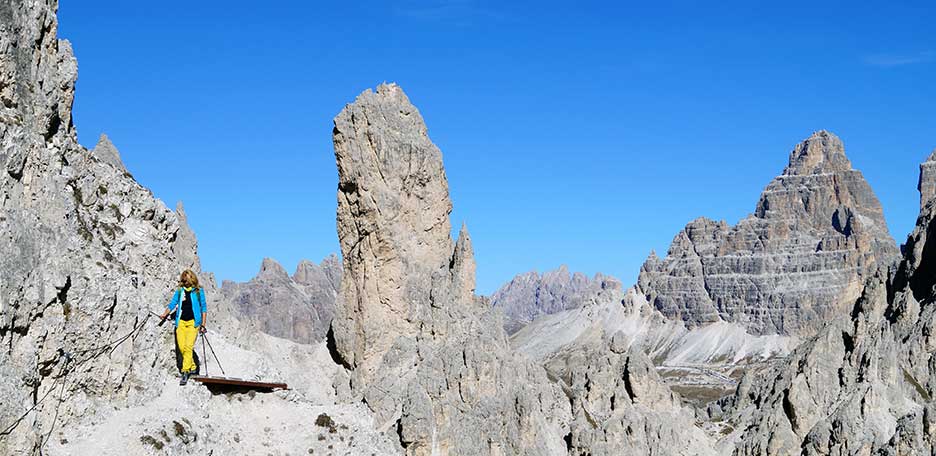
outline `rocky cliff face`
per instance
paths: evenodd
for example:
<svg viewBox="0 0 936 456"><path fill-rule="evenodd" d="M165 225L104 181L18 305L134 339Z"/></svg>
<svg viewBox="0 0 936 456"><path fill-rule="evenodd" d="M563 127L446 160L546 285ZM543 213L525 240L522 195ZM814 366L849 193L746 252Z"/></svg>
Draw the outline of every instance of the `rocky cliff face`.
<svg viewBox="0 0 936 456"><path fill-rule="evenodd" d="M123 163L118 150L110 140L106 134L101 134L98 142L93 150L91 150L91 154L96 157L101 161L110 164L116 168L123 170L126 170L125 165Z"/></svg>
<svg viewBox="0 0 936 456"><path fill-rule="evenodd" d="M113 454L134 455L203 453L258 454L267 452L300 454L342 451L357 454L394 454L396 443L374 430L372 413L360 404L336 404L329 378L339 368L332 362L323 342L310 347L243 328L215 289L211 274L199 273L208 295L211 343L229 376L288 382L292 390L264 395L216 395L192 382L184 388L177 385L170 324L159 327L150 312L161 312L183 268L199 268L196 234L188 227L181 204L174 213L126 173L116 148L104 137L91 152L77 143L70 114L77 66L67 42L56 39L56 1L18 0L0 3L0 248L0 444L0 454ZM317 283L315 268L301 267L293 279L302 287ZM203 356L210 374L220 374L215 357ZM337 283L336 272L324 271L332 284Z"/></svg>
<svg viewBox="0 0 936 456"><path fill-rule="evenodd" d="M755 334L810 335L829 319L843 312L858 297L862 284L880 264L888 264L896 258L898 251L888 232L879 202L859 171L852 169L839 138L826 131L819 131L795 147L785 170L766 187L753 214L733 226L703 218L695 220L676 236L664 260L651 254L641 269L637 286L666 317L682 320L691 328L720 321L739 323Z"/></svg>
<svg viewBox="0 0 936 456"><path fill-rule="evenodd" d="M921 175L921 196L925 200L914 230L905 243L903 260L895 268L882 266L867 280L861 295L846 315L836 320L798 348L789 358L764 371L751 373L741 383L735 395L721 404L730 411L727 415L735 424L738 455L834 454L932 454L936 440L932 398L936 390L936 372L933 361L936 344L933 338L936 310L933 306L936 258L933 235L936 230L936 207L923 190L936 184L924 164Z"/></svg>
<svg viewBox="0 0 936 456"><path fill-rule="evenodd" d="M491 295L491 303L494 308L502 309L505 315L505 328L510 335L540 316L580 307L607 285L608 277L598 274L592 279L579 272L570 274L567 267L563 265L558 269L540 274L534 271L518 275Z"/></svg>
<svg viewBox="0 0 936 456"><path fill-rule="evenodd" d="M474 295L474 261L469 234L463 226L457 242L452 243L449 216L451 206L440 150L430 141L421 116L397 85L380 85L375 92L366 91L336 117L334 133L335 153L339 171L338 230L344 263L342 291L331 332L339 359L352 370L352 388L376 414L379 429L395 429L406 454L564 454L568 415L567 402L538 366L515 358L509 350L499 314Z"/></svg>
<svg viewBox="0 0 936 456"><path fill-rule="evenodd" d="M52 429L64 427L82 413L100 406L112 407L146 401L154 392L144 386L165 373L169 358L152 348L163 336L153 325L144 325L150 310L159 309L182 268L197 265L196 252L183 218L166 208L114 161L97 156L77 143L71 112L77 68L69 43L56 38L56 1L23 1L0 3L0 162L3 166L0 181L0 291L0 381L4 406L0 408L0 421L4 427L0 453L35 452L48 440Z"/></svg>
<svg viewBox="0 0 936 456"><path fill-rule="evenodd" d="M548 364L570 346L618 333L629 345L648 354L672 388L697 407L734 391L741 374L774 358L787 356L802 341L838 315L847 315L869 277L897 257L877 202L861 175L850 166L840 141L828 132L819 132L793 149L787 169L765 189L755 214L733 227L703 218L695 220L677 235L665 260L652 254L643 267L636 287L628 291L611 286L591 295L586 306L569 309L538 319L512 336L513 348ZM930 176L929 164L922 165L923 175ZM927 188L928 178L921 178L921 189Z"/></svg>
<svg viewBox="0 0 936 456"><path fill-rule="evenodd" d="M474 295L474 263L470 237L463 227L456 243L449 236L450 207L440 153L429 140L419 114L397 86L381 86L376 93L367 92L336 119L335 146L340 175L339 231L348 281L328 264L320 268L304 262L292 277L269 261L251 286L232 286L233 297L261 290L299 289L306 293L340 284L345 295L332 328L332 355L353 369L350 376L331 361L324 342L310 347L250 330L233 316L237 305L219 297L210 274L200 274L208 291L212 348L231 375L289 382L291 391L259 396L215 395L196 385L177 387L171 353L172 335L166 327L157 327L150 311L160 311L183 268L198 268L197 242L180 205L174 214L125 171L115 147L104 138L92 152L78 145L70 119L76 65L66 42L55 39L55 2L21 1L0 5L0 234L7 255L0 257L0 454L153 454L211 451L257 453L265 450L290 454L342 451L353 454L581 454L594 438L575 433L578 426L592 426L591 402L602 402L606 396L583 399L574 411L564 391L577 396L598 386L583 387L580 378L564 389L537 364L510 352L499 312ZM613 369L626 368L628 385L658 384L652 375L616 362ZM667 424L649 415L628 414L627 422L651 431ZM626 442L613 448L639 448L640 442ZM334 402L350 394L357 403ZM334 374L338 393L328 383ZM205 365L217 374L215 361Z"/></svg>
<svg viewBox="0 0 936 456"><path fill-rule="evenodd" d="M322 261L320 265L304 260L298 266L293 276L289 276L282 266L272 259L265 259L257 276L247 283L223 282L221 292L225 300L232 305L235 315L241 320L261 331L271 335L306 344L312 344L323 340L334 315L335 303L340 283L341 265L337 256L332 255Z"/></svg>
<svg viewBox="0 0 936 456"><path fill-rule="evenodd" d="M622 454L717 455L715 441L698 426L692 413L682 405L680 398L666 386L648 357L620 332L612 336L565 347L547 363L547 370L567 388L574 416L567 442L570 455L617 455Z"/></svg>
<svg viewBox="0 0 936 456"><path fill-rule="evenodd" d="M422 118L397 85L384 85L364 93L335 118L334 143L339 172L338 228L344 262L342 289L330 335L336 358L350 369L350 395L362 399L375 414L378 430L395 430L402 451L410 455L447 454L537 455L592 454L709 454L713 445L693 421L691 413L680 406L642 353L628 351L605 336L569 348L550 370L510 350L499 309L493 309L485 299L474 296L475 268L470 238L464 226L453 246L450 236L449 214L451 207L439 150L429 141ZM603 360L591 366L589 359Z"/></svg>
<svg viewBox="0 0 936 456"><path fill-rule="evenodd" d="M936 149L930 155L925 162L920 165L920 177L918 185L918 189L920 194L920 206L921 211L929 201L936 197Z"/></svg>
<svg viewBox="0 0 936 456"><path fill-rule="evenodd" d="M936 187L928 162L921 168L921 213L898 266L853 252L876 252L874 236L866 201L829 212L827 201L857 201L860 188L828 134L794 151L789 171L763 198L755 217L765 246L803 241L825 252L837 245L843 258L874 260L875 268L861 271L862 284L841 316L810 337L787 358L744 376L735 394L694 415L666 385L646 354L691 362L725 354L726 341L703 331L747 324L751 319L687 328L693 322L665 317L640 287L625 289L609 278L587 305L543 317L531 327L551 321L557 343L539 363L510 349L500 311L474 295L475 267L470 236L464 226L455 242L450 237L450 203L440 152L429 140L423 120L398 86L384 85L363 94L335 119L334 141L339 173L338 231L343 254L341 280L336 265L303 263L292 277L270 260L253 282L259 290L342 288L328 342L310 346L247 330L227 311L235 305L217 296L210 274L203 274L213 311L210 337L229 374L288 381L293 390L265 395L214 395L199 386L176 387L169 332L152 324L149 311L161 309L181 269L198 266L197 242L180 205L174 213L133 180L119 163L78 145L69 116L76 68L67 43L55 39L55 1L17 1L0 4L0 211L0 399L0 454L27 454L282 453L611 455L615 454L748 455L825 454L932 454L936 445L933 397L936 392L936 305L936 204L929 190ZM696 251L704 289L709 256L724 259L741 229L703 223L682 252ZM812 238L787 233L772 211L827 214L840 235ZM761 258L763 270L792 263L802 252L796 250L775 260ZM732 357L764 346L731 346ZM728 244L701 245L692 240L725 238ZM712 347L673 354L673 347L702 347L702 340ZM753 343L781 336L751 335ZM833 191L815 184L831 178Z"/></svg>

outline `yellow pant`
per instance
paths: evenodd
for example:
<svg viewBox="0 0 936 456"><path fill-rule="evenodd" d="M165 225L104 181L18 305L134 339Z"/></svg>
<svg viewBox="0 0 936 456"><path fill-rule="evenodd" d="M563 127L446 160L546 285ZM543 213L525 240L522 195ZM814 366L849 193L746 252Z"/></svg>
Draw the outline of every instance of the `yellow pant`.
<svg viewBox="0 0 936 456"><path fill-rule="evenodd" d="M193 358L193 351L200 327L194 325L194 320L181 320L176 330L176 335L177 341L182 357L182 373L194 372L196 368Z"/></svg>

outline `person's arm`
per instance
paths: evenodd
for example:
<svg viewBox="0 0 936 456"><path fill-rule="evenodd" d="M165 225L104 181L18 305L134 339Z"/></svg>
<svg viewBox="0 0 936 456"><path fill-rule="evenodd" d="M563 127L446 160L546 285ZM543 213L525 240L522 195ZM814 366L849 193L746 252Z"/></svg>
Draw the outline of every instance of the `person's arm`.
<svg viewBox="0 0 936 456"><path fill-rule="evenodd" d="M173 297L171 301L161 316L161 320L165 320L171 312L175 310L178 305L179 299L179 292L177 291L173 293Z"/></svg>
<svg viewBox="0 0 936 456"><path fill-rule="evenodd" d="M202 288L198 292L202 315L201 316L201 322L200 333L206 333L207 331L206 324L207 326L207 306L204 289Z"/></svg>

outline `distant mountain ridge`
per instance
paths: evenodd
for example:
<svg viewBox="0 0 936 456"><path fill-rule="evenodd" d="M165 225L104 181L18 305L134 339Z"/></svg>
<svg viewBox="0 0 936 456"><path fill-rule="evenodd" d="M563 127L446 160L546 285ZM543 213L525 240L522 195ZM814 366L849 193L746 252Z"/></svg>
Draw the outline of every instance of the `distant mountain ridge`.
<svg viewBox="0 0 936 456"><path fill-rule="evenodd" d="M664 259L652 252L641 268L636 287L651 305L669 319L682 321L689 329L722 321L739 324L751 334L797 336L813 334L825 320L839 313L857 297L863 282L879 264L895 263L899 251L888 230L879 201L859 171L853 169L839 137L825 130L816 132L794 148L784 171L767 185L759 199L754 213L733 226L701 217L692 221L675 236ZM589 302L613 278L599 273L592 280L580 273L570 274L565 266L542 274L530 272L516 276L490 296L493 306L504 310L507 330L511 335L540 316L577 308ZM935 193L923 179L920 187L923 194ZM926 163L921 168L921 173L935 173Z"/></svg>
<svg viewBox="0 0 936 456"><path fill-rule="evenodd" d="M518 275L495 292L491 297L491 305L495 308L503 310L505 315L505 329L511 335L540 316L580 307L586 303L589 297L608 286L608 281L618 281L612 277L598 273L591 279L581 272L570 273L567 265L561 265L558 269L541 273L532 271Z"/></svg>
<svg viewBox="0 0 936 456"><path fill-rule="evenodd" d="M562 273L520 275L496 294L513 328L512 347L536 359L553 364L576 354L584 346L613 335L627 347L636 347L650 356L661 372L669 372L670 386L698 405L728 393L737 383L730 378L768 359L789 354L801 341L816 333L829 320L847 313L869 277L897 260L897 249L886 228L879 203L860 173L852 169L840 140L829 132L819 131L795 147L785 170L764 189L755 213L733 226L703 218L695 219L677 234L664 260L652 253L641 269L637 285L627 289L601 275L602 287L580 275L577 281ZM561 299L540 299L537 291L551 287L559 292L546 292L547 298L557 294ZM518 314L539 317L524 325ZM931 173L931 165L923 164L922 173ZM924 195L929 184L925 178L921 185Z"/></svg>
<svg viewBox="0 0 936 456"><path fill-rule="evenodd" d="M638 288L656 308L669 318L683 320L690 328L721 321L739 323L754 334L808 335L813 333L830 318L847 311L846 307L858 297L864 282L879 265L894 263L900 254L888 230L879 201L860 172L851 167L840 138L825 130L815 133L795 147L782 174L771 181L760 196L755 212L734 226L704 218L695 219L676 235L665 258L661 259L652 253L642 267L638 280Z"/></svg>
<svg viewBox="0 0 936 456"><path fill-rule="evenodd" d="M77 143L71 116L76 67L69 43L57 38L56 0L22 0L0 3L0 49L0 113L0 343L0 454L35 455L272 454L600 456L623 455L936 455L936 152L920 167L920 213L896 264L872 195L828 132L820 132L795 148L787 171L766 188L754 216L735 227L704 220L679 233L667 257L645 268L644 282L628 288L608 276L590 280L567 273L533 274L521 289L550 310L579 305L539 317L508 338L500 309L475 293L475 263L471 238L465 225L453 240L450 217L452 206L441 151L431 142L424 119L399 86L384 84L363 93L336 116L332 133L338 171L337 232L343 257L301 263L293 275L269 258L251 282L225 285L231 300L217 291L212 274L200 270L196 238L181 204L173 212L128 174L109 140L90 151ZM196 382L177 386L172 324L159 325L156 317L171 297L181 270L196 269L209 297L209 330L200 339L206 373L288 382L289 391L222 394ZM328 298L334 303L326 342L298 343L256 331L263 324L302 340L310 339L327 319ZM699 393L700 380L713 380L730 394ZM540 312L535 306L516 312L520 316ZM747 299L764 307L736 306Z"/></svg>
<svg viewBox="0 0 936 456"><path fill-rule="evenodd" d="M226 280L222 283L221 292L224 298L239 317L267 334L292 340L299 343L310 344L323 340L335 312L335 304L341 280L341 261L334 253L318 264L303 259L292 276L274 259L264 258L257 276L247 282L241 283Z"/></svg>

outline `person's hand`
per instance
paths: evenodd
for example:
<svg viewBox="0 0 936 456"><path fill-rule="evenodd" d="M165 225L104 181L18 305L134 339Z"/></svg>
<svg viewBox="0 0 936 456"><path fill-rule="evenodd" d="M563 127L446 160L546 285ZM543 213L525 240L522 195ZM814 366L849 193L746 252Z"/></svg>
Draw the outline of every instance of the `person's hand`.
<svg viewBox="0 0 936 456"><path fill-rule="evenodd" d="M202 334L205 334L207 331L207 329L205 325L201 325L200 328L199 332Z"/></svg>

